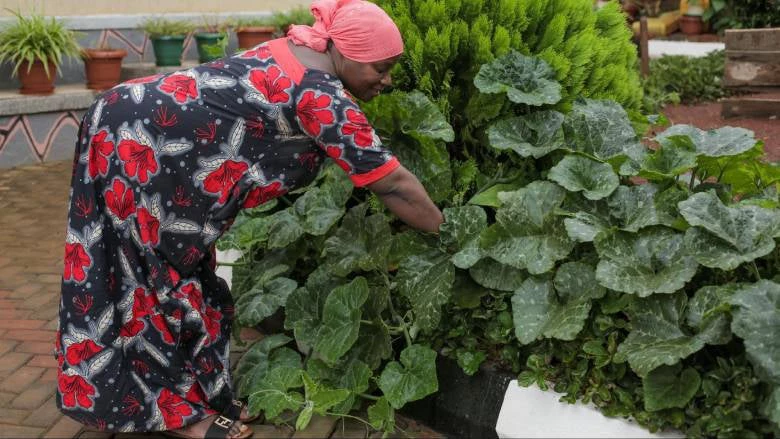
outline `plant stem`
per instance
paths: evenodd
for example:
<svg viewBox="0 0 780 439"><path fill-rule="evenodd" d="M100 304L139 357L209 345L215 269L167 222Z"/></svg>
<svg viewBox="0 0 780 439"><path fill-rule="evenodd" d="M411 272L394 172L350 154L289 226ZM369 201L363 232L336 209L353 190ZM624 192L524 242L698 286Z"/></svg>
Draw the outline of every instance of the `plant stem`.
<svg viewBox="0 0 780 439"><path fill-rule="evenodd" d="M361 393L357 395L361 397L361 398L377 401L381 398L379 397L365 393Z"/></svg>
<svg viewBox="0 0 780 439"><path fill-rule="evenodd" d="M761 277L757 266L755 262L756 261L751 261L751 266L753 270L757 281L761 281Z"/></svg>
<svg viewBox="0 0 780 439"><path fill-rule="evenodd" d="M691 171L691 176L689 184L689 189L692 190L693 190L695 179L697 168L693 168Z"/></svg>
<svg viewBox="0 0 780 439"><path fill-rule="evenodd" d="M241 266L249 265L249 262L218 262L217 265L220 266L234 267Z"/></svg>
<svg viewBox="0 0 780 439"><path fill-rule="evenodd" d="M388 302L391 313L393 319L400 322L400 327L403 331L404 337L408 347L412 345L412 340L410 335L408 331L408 328L404 319L395 311L391 298Z"/></svg>

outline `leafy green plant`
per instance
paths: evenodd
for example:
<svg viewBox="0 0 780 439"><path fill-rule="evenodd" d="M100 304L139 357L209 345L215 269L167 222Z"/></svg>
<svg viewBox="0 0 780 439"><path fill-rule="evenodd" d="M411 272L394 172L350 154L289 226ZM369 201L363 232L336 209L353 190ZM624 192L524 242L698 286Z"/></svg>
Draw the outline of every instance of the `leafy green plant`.
<svg viewBox="0 0 780 439"><path fill-rule="evenodd" d="M693 436L762 436L777 430L780 347L774 337L780 318L780 251L775 243L780 234L779 166L761 161L762 147L749 130L727 127L706 132L687 125L672 126L654 139L653 150L640 144L626 111L614 101L575 99L567 113L555 111L561 89L544 61L511 51L482 66L474 75L473 86L493 100L504 99L511 112L486 127L488 141L478 158L503 163L489 176L462 163L457 173L447 173L453 156L446 144L458 138L441 111L420 91L384 94L365 106L379 134L447 207L439 237L413 232L390 216L363 190L356 190L334 164L324 169L312 187L242 214L219 246L242 249L244 257L234 264L234 286L238 323L251 327L283 308L286 330L252 346L238 366L238 391L249 398L250 410L280 421L286 409L298 413L296 428L304 428L313 413L346 416L367 401L368 425L391 432L394 411L437 390L435 359L440 354L451 356L470 374L488 360L518 372L520 383L554 387L569 402L592 402L610 416L632 417L652 430L674 426ZM461 193L453 190L459 178L473 178L477 183Z"/></svg>
<svg viewBox="0 0 780 439"><path fill-rule="evenodd" d="M780 4L775 0L712 0L709 7L705 12L703 19L712 25L714 30L721 33L727 29L758 28L777 27L780 23Z"/></svg>
<svg viewBox="0 0 780 439"><path fill-rule="evenodd" d="M247 27L256 27L275 26L273 15L267 15L269 16L255 17L245 17L237 18L232 20L237 30Z"/></svg>
<svg viewBox="0 0 780 439"><path fill-rule="evenodd" d="M168 36L184 36L193 31L196 27L193 23L186 21L178 21L163 19L165 18L156 18L149 19L142 23L141 28L146 33L152 38Z"/></svg>
<svg viewBox="0 0 780 439"><path fill-rule="evenodd" d="M59 69L64 57L77 57L80 53L80 48L77 42L77 34L67 28L53 17L47 18L41 15L35 14L24 16L19 11L10 11L17 20L0 32L0 61L13 63L12 75L16 75L24 62L28 63L28 73L34 61L41 61L47 75L51 77L52 73L49 69L50 63Z"/></svg>
<svg viewBox="0 0 780 439"><path fill-rule="evenodd" d="M284 32L291 24L306 25L312 25L314 22L314 18L308 7L298 6L299 7L292 8L286 11L275 12L271 19L274 25L280 32Z"/></svg>
<svg viewBox="0 0 780 439"><path fill-rule="evenodd" d="M725 64L725 51L715 51L702 57L672 56L665 56L651 61L650 68L650 76L643 81L644 95L643 110L649 113L658 112L665 104L692 104L715 101L732 94L729 90L724 88L721 83Z"/></svg>

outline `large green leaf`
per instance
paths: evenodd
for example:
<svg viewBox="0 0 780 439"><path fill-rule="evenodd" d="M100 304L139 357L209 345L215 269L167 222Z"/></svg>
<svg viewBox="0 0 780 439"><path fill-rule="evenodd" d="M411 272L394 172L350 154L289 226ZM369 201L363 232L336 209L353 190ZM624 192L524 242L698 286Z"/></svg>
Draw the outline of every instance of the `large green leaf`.
<svg viewBox="0 0 780 439"><path fill-rule="evenodd" d="M313 346L317 339L317 332L321 322L322 311L326 299L332 290L342 284L343 280L330 274L325 265L321 265L308 276L306 287L299 288L288 297L287 304L285 308L285 329L293 330L297 342L309 347Z"/></svg>
<svg viewBox="0 0 780 439"><path fill-rule="evenodd" d="M525 179L521 179L515 182L496 184L474 195L467 203L470 204L497 208L501 206L501 203L498 196L499 192L509 192L517 190L526 185L527 181Z"/></svg>
<svg viewBox="0 0 780 439"><path fill-rule="evenodd" d="M369 292L367 281L362 277L357 277L351 283L334 289L327 298L323 309L322 322L318 329L315 350L324 361L333 364L348 351L357 339L362 313L361 308L367 299Z"/></svg>
<svg viewBox="0 0 780 439"><path fill-rule="evenodd" d="M603 297L606 293L606 289L601 285L597 281L594 267L581 262L568 262L561 265L556 272L554 279L554 286L562 300L567 301L581 298L598 299Z"/></svg>
<svg viewBox="0 0 780 439"><path fill-rule="evenodd" d="M568 190L574 192L582 191L584 196L592 201L608 197L619 185L619 179L609 164L595 161L585 157L574 155L567 155L549 171L548 178L554 181Z"/></svg>
<svg viewBox="0 0 780 439"><path fill-rule="evenodd" d="M519 269L503 264L491 259L483 259L469 269L469 273L475 282L486 288L504 291L513 291L519 288L529 275L523 270Z"/></svg>
<svg viewBox="0 0 780 439"><path fill-rule="evenodd" d="M673 125L655 138L664 146L681 141L690 142L698 154L710 157L733 156L747 151L754 147L756 143L753 132L747 129L729 126L711 130L705 131L689 125Z"/></svg>
<svg viewBox="0 0 780 439"><path fill-rule="evenodd" d="M562 126L564 117L561 113L549 110L531 113L527 115L501 120L492 125L488 130L488 137L490 146L498 150L511 150L524 157L540 158L557 149L565 148Z"/></svg>
<svg viewBox="0 0 780 439"><path fill-rule="evenodd" d="M313 412L324 416L329 409L341 403L350 396L350 390L341 388L335 389L314 380L305 372L301 372L305 391L305 398L307 402L312 408ZM304 429L305 425L300 428ZM300 427L296 426L297 429Z"/></svg>
<svg viewBox="0 0 780 439"><path fill-rule="evenodd" d="M627 338L620 344L613 360L619 362L627 360L634 371L642 378L657 367L663 365L673 365L701 349L705 343L702 338L685 334L681 328L681 322L687 299L684 293L676 293L671 295L657 295L646 298L634 298L630 306L630 312L632 328Z"/></svg>
<svg viewBox="0 0 780 439"><path fill-rule="evenodd" d="M279 277L272 280L259 288L255 288L240 296L236 302L237 315L239 323L244 326L254 326L258 324L266 318L274 314L279 308L285 305L289 296L297 287L297 282L291 279Z"/></svg>
<svg viewBox="0 0 780 439"><path fill-rule="evenodd" d="M348 358L357 359L365 363L373 370L378 368L383 360L389 359L393 352L390 334L385 324L380 319L374 319L371 324L362 325L360 329L358 339L353 346L347 355Z"/></svg>
<svg viewBox="0 0 780 439"><path fill-rule="evenodd" d="M267 419L276 419L284 410L289 410L298 411L304 404L304 396L297 392L288 392L289 389L300 387L303 385L301 378L302 369L298 368L286 366L280 366L269 370L265 377L253 388L249 398L248 406L251 413L258 413L263 410Z"/></svg>
<svg viewBox="0 0 780 439"><path fill-rule="evenodd" d="M689 326L695 329L702 339L708 344L727 344L731 339L730 320L728 314L730 298L737 289L735 284L715 286L707 286L700 288L689 302L686 315L686 321Z"/></svg>
<svg viewBox="0 0 780 439"><path fill-rule="evenodd" d="M372 121L376 129L389 137L397 132L449 142L454 141L454 132L444 116L436 105L421 92L416 90L410 93L396 92L379 96L362 107Z"/></svg>
<svg viewBox="0 0 780 439"><path fill-rule="evenodd" d="M778 337L778 328L780 328L780 284L767 280L762 280L752 285L746 286L736 291L729 302L736 307L733 311L732 332L743 339L748 357L759 375L776 384L780 384L780 337Z"/></svg>
<svg viewBox="0 0 780 439"><path fill-rule="evenodd" d="M365 216L368 207L365 203L354 207L345 215L340 228L325 241L322 254L326 259L326 264L335 275L345 276L354 271L360 271L383 270L387 268L387 259L392 241L390 228L385 217L381 215Z"/></svg>
<svg viewBox="0 0 780 439"><path fill-rule="evenodd" d="M340 365L339 371L339 376L337 381L338 387L349 391L349 396L343 401L333 408L333 413L347 414L351 411L356 399L360 393L365 392L369 388L372 371L366 363L354 359L347 362L346 365Z"/></svg>
<svg viewBox="0 0 780 439"><path fill-rule="evenodd" d="M387 400L393 408L399 409L409 402L418 400L438 390L438 382L436 372L436 352L428 347L420 345L412 345L401 351L400 362L392 361L386 365L378 381L378 385Z"/></svg>
<svg viewBox="0 0 780 439"><path fill-rule="evenodd" d="M439 241L434 237L429 234L424 234L415 230L407 230L403 232L392 235L391 249L389 255L389 265L396 268L402 261L408 257L421 254L436 249L439 245Z"/></svg>
<svg viewBox="0 0 780 439"><path fill-rule="evenodd" d="M459 249L463 248L467 243L476 239L479 235L487 226L487 215L482 207L471 205L444 209L443 213L445 221L440 227L440 238L442 243L447 246L453 246Z"/></svg>
<svg viewBox="0 0 780 439"><path fill-rule="evenodd" d="M566 302L561 301L556 295L551 281L529 277L512 296L512 311L516 337L523 344L528 344L542 337L573 340L583 327L591 306L590 300L586 298L572 299Z"/></svg>
<svg viewBox="0 0 780 439"><path fill-rule="evenodd" d="M646 154L640 164L641 169L638 175L651 180L658 180L671 179L686 172L696 166L698 155L694 146L687 142L682 142L673 137L666 144L661 146L653 152Z"/></svg>
<svg viewBox="0 0 780 439"><path fill-rule="evenodd" d="M489 290L477 283L466 273L462 271L458 271L455 275L455 279L451 293L452 297L451 302L455 305L461 308L468 309L478 308L481 303L481 298L488 294Z"/></svg>
<svg viewBox="0 0 780 439"><path fill-rule="evenodd" d="M282 334L273 334L262 339L255 343L243 354L236 367L237 385L239 397L247 397L251 389L257 385L265 376L268 370L269 364L269 356L273 350L289 343L292 339Z"/></svg>
<svg viewBox="0 0 780 439"><path fill-rule="evenodd" d="M619 231L613 233L598 235L594 243L600 257L595 276L603 286L617 291L634 294L643 297L656 293L670 294L682 288L696 273L698 266L694 259L687 254L683 245L683 235L663 227L656 227L643 230L637 234Z"/></svg>
<svg viewBox="0 0 780 439"><path fill-rule="evenodd" d="M592 242L598 234L607 230L611 227L605 220L595 215L585 212L577 212L570 218L565 218L564 223L567 233L571 240L579 242Z"/></svg>
<svg viewBox="0 0 780 439"><path fill-rule="evenodd" d="M374 429L389 432L395 431L395 412L388 402L387 398L382 397L373 405L368 408L367 411L369 422Z"/></svg>
<svg viewBox="0 0 780 439"><path fill-rule="evenodd" d="M286 209L278 212L269 217L268 234L268 249L282 248L286 247L294 242L304 234L304 230L298 218L292 213L290 209Z"/></svg>
<svg viewBox="0 0 780 439"><path fill-rule="evenodd" d="M565 139L569 148L595 157L601 160L607 160L623 156L638 160L642 156L644 149L638 140L625 110L617 103L610 101L582 100L575 103L572 110L567 116L564 122Z"/></svg>
<svg viewBox="0 0 780 439"><path fill-rule="evenodd" d="M686 245L691 253L702 265L729 270L736 268L741 263L751 261L772 251L775 246L773 236L778 224L778 214L772 210L750 205L725 206L713 192L695 194L686 200L679 203L680 213L693 227L686 232Z"/></svg>
<svg viewBox="0 0 780 439"><path fill-rule="evenodd" d="M679 363L672 366L661 366L649 373L642 381L644 393L645 410L650 411L656 411L669 408L684 408L697 392L701 383L701 378L698 372L689 366L684 371Z"/></svg>
<svg viewBox="0 0 780 439"><path fill-rule="evenodd" d="M515 103L537 106L557 103L561 98L561 86L555 79L555 71L544 61L538 58L528 57L514 50L503 56L482 66L474 79L474 85L483 93L506 93L509 100Z"/></svg>
<svg viewBox="0 0 780 439"><path fill-rule="evenodd" d="M775 386L770 395L767 399L762 409L762 414L777 425L780 425L780 386Z"/></svg>
<svg viewBox="0 0 780 439"><path fill-rule="evenodd" d="M338 197L331 194L328 188L312 187L295 201L294 208L297 214L302 220L302 225L305 232L309 234L317 236L325 234L334 225L341 219L345 212L344 204L339 202Z"/></svg>
<svg viewBox="0 0 780 439"><path fill-rule="evenodd" d="M635 232L647 226L660 224L660 219L655 203L655 197L657 190L655 186L650 184L645 184L637 186L619 186L608 200L611 215L619 221L620 228L628 231Z"/></svg>
<svg viewBox="0 0 780 439"><path fill-rule="evenodd" d="M424 137L417 137L403 134L399 134L389 140L393 148L393 152L404 166L417 177L426 189L433 201L438 202L447 199L452 190L452 170L450 164L450 157L444 142Z"/></svg>
<svg viewBox="0 0 780 439"><path fill-rule="evenodd" d="M436 250L420 255L408 257L401 265L395 279L400 293L407 297L410 301L414 312L416 324L423 330L432 330L438 325L441 314L441 306L449 301L454 280L455 269L450 261L450 257L445 253Z"/></svg>
<svg viewBox="0 0 780 439"><path fill-rule="evenodd" d="M541 181L535 181L524 188L513 192L503 192L499 194L502 204L496 215L496 224L488 228L481 236L480 245L487 255L504 264L517 268L526 269L533 274L545 273L554 267L555 262L566 257L574 246L564 229L562 218L554 214L565 198L565 191L553 183Z"/></svg>

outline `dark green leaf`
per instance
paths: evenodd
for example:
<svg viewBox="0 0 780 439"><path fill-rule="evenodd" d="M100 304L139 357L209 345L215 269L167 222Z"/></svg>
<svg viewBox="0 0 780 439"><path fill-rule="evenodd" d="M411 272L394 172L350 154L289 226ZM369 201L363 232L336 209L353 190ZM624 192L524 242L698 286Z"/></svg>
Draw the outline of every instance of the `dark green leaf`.
<svg viewBox="0 0 780 439"><path fill-rule="evenodd" d="M438 390L438 382L436 374L436 352L427 347L419 345L412 345L401 351L400 362L392 361L386 365L378 381L378 385L387 400L393 408L399 409L409 402L420 399Z"/></svg>
<svg viewBox="0 0 780 439"><path fill-rule="evenodd" d="M506 93L511 102L536 106L557 103L561 98L561 86L555 79L555 72L546 62L540 59L526 56L516 51L510 51L508 54L482 66L474 79L474 85L483 93Z"/></svg>
<svg viewBox="0 0 780 439"><path fill-rule="evenodd" d="M656 411L669 408L684 408L697 392L701 383L700 374L694 369L689 367L683 370L680 364L670 366L662 366L650 372L642 381L644 392L645 409L649 411Z"/></svg>

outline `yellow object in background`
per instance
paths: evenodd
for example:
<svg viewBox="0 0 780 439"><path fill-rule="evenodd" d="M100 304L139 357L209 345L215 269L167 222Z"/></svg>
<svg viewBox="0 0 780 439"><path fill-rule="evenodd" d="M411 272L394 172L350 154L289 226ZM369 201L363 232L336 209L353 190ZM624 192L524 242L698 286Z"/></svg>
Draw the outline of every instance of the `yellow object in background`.
<svg viewBox="0 0 780 439"><path fill-rule="evenodd" d="M680 11L672 11L663 13L657 17L652 17L647 19L648 23L648 30L650 37L665 36L670 34L679 28L679 20L682 15ZM632 29L635 35L639 36L640 28L640 23L637 19L632 25Z"/></svg>

